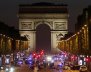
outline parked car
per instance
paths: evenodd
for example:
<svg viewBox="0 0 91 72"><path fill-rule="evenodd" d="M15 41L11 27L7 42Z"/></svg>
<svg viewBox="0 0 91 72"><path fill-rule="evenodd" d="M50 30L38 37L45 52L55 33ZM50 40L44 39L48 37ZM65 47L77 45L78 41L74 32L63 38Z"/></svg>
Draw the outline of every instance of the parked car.
<svg viewBox="0 0 91 72"><path fill-rule="evenodd" d="M80 66L80 72L88 72L87 67L85 66Z"/></svg>

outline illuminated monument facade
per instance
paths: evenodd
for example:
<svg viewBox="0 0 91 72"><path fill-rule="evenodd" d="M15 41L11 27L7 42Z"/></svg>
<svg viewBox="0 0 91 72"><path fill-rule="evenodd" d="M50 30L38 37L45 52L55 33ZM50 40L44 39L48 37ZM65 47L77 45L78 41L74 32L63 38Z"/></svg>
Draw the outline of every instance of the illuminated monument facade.
<svg viewBox="0 0 91 72"><path fill-rule="evenodd" d="M61 39L63 37L68 33L68 14L67 5L61 4L63 5L57 5L50 3L34 3L36 4L26 5L20 5L19 8L19 15L18 13L19 19L19 27L20 35L22 36L26 36L28 38L29 42L29 47L30 51L35 51L36 47L36 30L37 26L39 26L41 24L45 24L49 26L51 31L51 52L53 53L61 51L57 48L58 43Z"/></svg>

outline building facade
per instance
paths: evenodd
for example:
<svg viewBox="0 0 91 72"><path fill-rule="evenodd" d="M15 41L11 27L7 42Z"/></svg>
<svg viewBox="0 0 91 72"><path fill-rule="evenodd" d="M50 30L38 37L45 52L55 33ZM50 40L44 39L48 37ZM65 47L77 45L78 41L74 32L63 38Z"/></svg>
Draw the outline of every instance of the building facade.
<svg viewBox="0 0 91 72"><path fill-rule="evenodd" d="M45 24L49 26L51 31L51 51L49 52L57 52L60 50L57 48L58 42L60 39L60 37L64 37L66 33L67 35L68 31L68 14L67 5L57 5L49 3L34 3L36 4L28 5L20 5L19 8L19 16L18 14L19 18L19 31L21 36L25 36L24 35L28 38L29 42L29 47L30 51L35 51L36 49L36 30L37 26L39 26L41 24Z"/></svg>

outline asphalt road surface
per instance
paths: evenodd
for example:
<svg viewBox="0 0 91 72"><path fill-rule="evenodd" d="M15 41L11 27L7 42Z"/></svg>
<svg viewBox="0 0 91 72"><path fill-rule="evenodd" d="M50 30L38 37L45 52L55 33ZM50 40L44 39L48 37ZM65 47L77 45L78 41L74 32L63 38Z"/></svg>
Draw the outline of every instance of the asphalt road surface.
<svg viewBox="0 0 91 72"><path fill-rule="evenodd" d="M14 71L11 72L35 72L26 65L22 65L21 67L16 67L15 66ZM59 70L53 69L45 68L38 71L39 72L80 72L77 70ZM0 72L5 72L5 70L1 70ZM10 72L10 71L9 70L9 72Z"/></svg>

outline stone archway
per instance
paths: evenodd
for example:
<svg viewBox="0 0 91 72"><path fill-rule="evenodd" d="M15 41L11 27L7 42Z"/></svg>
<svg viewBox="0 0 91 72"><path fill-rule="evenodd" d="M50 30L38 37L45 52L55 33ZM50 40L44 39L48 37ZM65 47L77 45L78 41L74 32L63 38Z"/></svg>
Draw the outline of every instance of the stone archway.
<svg viewBox="0 0 91 72"><path fill-rule="evenodd" d="M32 5L20 5L19 10L19 15L18 13L19 17L19 31L21 36L25 36L23 35L27 36L27 37L29 41L29 47L30 51L35 51L36 49L36 30L39 25L46 24L48 26L49 26L51 34L50 39L51 37L51 52L55 53L59 52L58 47L57 49L58 45L57 47L59 40L60 42L60 38L66 36L64 35L68 33L68 21L69 13L68 15L67 5L56 5L54 4L50 5L46 3L45 4L41 3L39 3L38 6L36 4Z"/></svg>
<svg viewBox="0 0 91 72"><path fill-rule="evenodd" d="M51 31L50 27L46 24L41 24L37 26L36 29L36 49L37 51L44 50L46 54L47 53L51 52Z"/></svg>

